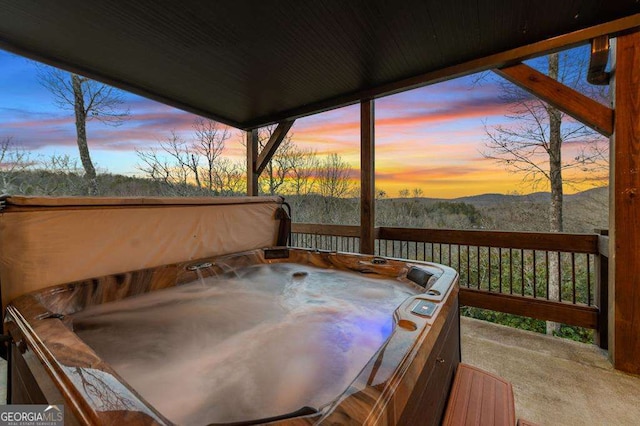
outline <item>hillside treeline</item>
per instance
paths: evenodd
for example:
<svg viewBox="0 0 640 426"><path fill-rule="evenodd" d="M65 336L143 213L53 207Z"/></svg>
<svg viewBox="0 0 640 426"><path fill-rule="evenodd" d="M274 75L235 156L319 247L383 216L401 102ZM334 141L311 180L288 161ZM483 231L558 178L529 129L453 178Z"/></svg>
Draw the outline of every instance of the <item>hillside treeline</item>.
<svg viewBox="0 0 640 426"><path fill-rule="evenodd" d="M471 229L548 232L549 209L548 194L526 195L495 196L487 195L450 200L442 200L426 198L377 198L376 203L376 226L451 229ZM293 195L285 197L293 208L293 218L295 222L359 225L359 200L355 198L332 199L315 195L297 196ZM608 187L589 190L565 197L565 232L582 233L591 233L598 229L608 229Z"/></svg>
<svg viewBox="0 0 640 426"><path fill-rule="evenodd" d="M376 203L376 226L453 229L474 229L546 232L548 224L548 194L536 194L536 196L527 195L495 196L487 195L455 200L441 200L426 198L377 198ZM87 194L86 181L80 171L35 169L9 172L0 171L1 192L16 195L76 196ZM314 192L304 195L284 194L285 200L291 205L294 221L304 223L317 223L359 225L359 199L352 197L347 198L326 196ZM187 183L169 185L157 180L106 173L97 175L100 196L210 196L212 192ZM589 233L597 229L606 229L608 224L608 189L604 187L566 196L565 205L566 212L565 227L567 232ZM242 191L224 193L219 195L245 195Z"/></svg>

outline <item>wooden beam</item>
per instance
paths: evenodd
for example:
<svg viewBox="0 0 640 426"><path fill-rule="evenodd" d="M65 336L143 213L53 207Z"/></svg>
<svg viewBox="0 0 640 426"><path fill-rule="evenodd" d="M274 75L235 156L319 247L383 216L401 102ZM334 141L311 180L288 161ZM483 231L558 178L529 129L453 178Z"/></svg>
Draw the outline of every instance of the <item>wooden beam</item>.
<svg viewBox="0 0 640 426"><path fill-rule="evenodd" d="M462 287L460 291L460 304L463 305L481 308L544 320L593 329L598 328L598 309L594 307L583 306L515 295L495 293Z"/></svg>
<svg viewBox="0 0 640 426"><path fill-rule="evenodd" d="M608 230L600 230L601 233L598 236L598 249L599 255L609 258L609 239Z"/></svg>
<svg viewBox="0 0 640 426"><path fill-rule="evenodd" d="M611 151L612 165L610 191L612 198L610 208L610 253L609 263L610 274L609 281L614 284L610 289L610 309L609 348L615 369L640 375L640 189L640 31L633 33L621 36L616 41L612 85L615 112L614 133L611 139Z"/></svg>
<svg viewBox="0 0 640 426"><path fill-rule="evenodd" d="M360 213L360 252L364 254L374 254L375 238L375 233L374 229L375 221L375 134L374 130L375 126L374 100L361 101L361 197L360 202L361 206Z"/></svg>
<svg viewBox="0 0 640 426"><path fill-rule="evenodd" d="M360 237L360 227L352 225L334 225L320 224L298 223L292 223L292 232L295 233L322 235L345 237Z"/></svg>
<svg viewBox="0 0 640 426"><path fill-rule="evenodd" d="M258 154L258 133L257 129L246 131L247 164L247 195L252 196L258 196L258 174L256 173L256 169Z"/></svg>
<svg viewBox="0 0 640 426"><path fill-rule="evenodd" d="M534 57L589 43L592 38L607 35L614 36L640 26L640 13L559 36L543 40L538 42L475 59L456 65L419 74L415 76L366 89L350 94L336 97L259 118L242 124L244 129L253 128L275 123L287 119L297 118L355 104L362 99L371 99L453 79L478 72L515 64Z"/></svg>
<svg viewBox="0 0 640 426"><path fill-rule="evenodd" d="M598 235L592 234L547 233L529 232L491 231L404 228L383 227L379 229L379 239L389 240L412 241L435 243L508 248L532 250L561 251L579 253L589 253L594 254L598 253Z"/></svg>
<svg viewBox="0 0 640 426"><path fill-rule="evenodd" d="M272 134L269 140L259 155L257 160L256 173L259 176L273 156L288 132L294 124L295 120L288 120L278 123L277 127Z"/></svg>
<svg viewBox="0 0 640 426"><path fill-rule="evenodd" d="M610 55L610 44L608 36L600 36L591 40L591 52L587 76L587 82L593 85L608 85L610 81L610 73L606 69L608 63L608 59Z"/></svg>
<svg viewBox="0 0 640 426"><path fill-rule="evenodd" d="M613 110L546 75L524 64L519 64L494 70L494 72L523 89L529 92L586 125L608 137L613 133Z"/></svg>

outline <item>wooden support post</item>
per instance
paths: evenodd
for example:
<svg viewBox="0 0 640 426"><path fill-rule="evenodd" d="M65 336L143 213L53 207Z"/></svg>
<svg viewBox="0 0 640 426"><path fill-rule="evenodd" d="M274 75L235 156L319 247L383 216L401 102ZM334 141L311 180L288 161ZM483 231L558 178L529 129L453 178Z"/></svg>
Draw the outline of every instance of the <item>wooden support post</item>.
<svg viewBox="0 0 640 426"><path fill-rule="evenodd" d="M374 112L374 100L366 100L361 102L361 209L360 232L360 252L364 254L374 254L375 236L374 230L375 222L375 174L374 165L375 159L374 150L375 142L374 129L375 125Z"/></svg>
<svg viewBox="0 0 640 426"><path fill-rule="evenodd" d="M608 350L608 340L609 296L609 243L608 230L595 230L599 234L598 241L598 253L595 257L596 265L596 275L597 282L595 294L595 301L598 308L598 327L595 333L594 339L596 344L603 349Z"/></svg>
<svg viewBox="0 0 640 426"><path fill-rule="evenodd" d="M609 267L610 297L609 351L615 368L629 373L640 374L640 189L640 30L618 37L615 43L612 88L615 114L614 131L611 142L610 225Z"/></svg>
<svg viewBox="0 0 640 426"><path fill-rule="evenodd" d="M550 104L588 126L606 136L611 136L613 129L613 111L609 108L590 98L532 68L527 65L521 63L516 65L494 70L494 72L544 101Z"/></svg>
<svg viewBox="0 0 640 426"><path fill-rule="evenodd" d="M258 129L254 129L246 132L247 163L247 195L252 196L258 196L258 180L259 174L255 172L257 171L258 147Z"/></svg>

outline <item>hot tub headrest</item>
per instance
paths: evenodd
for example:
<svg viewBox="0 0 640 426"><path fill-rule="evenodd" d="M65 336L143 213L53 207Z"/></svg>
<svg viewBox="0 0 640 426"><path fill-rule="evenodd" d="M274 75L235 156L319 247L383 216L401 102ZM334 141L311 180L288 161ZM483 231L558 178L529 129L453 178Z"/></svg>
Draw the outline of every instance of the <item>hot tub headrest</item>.
<svg viewBox="0 0 640 426"><path fill-rule="evenodd" d="M0 214L0 282L2 286L2 306L21 294L58 284L179 262L276 245L281 215L276 213L284 201L279 197L181 198L162 198L8 197Z"/></svg>

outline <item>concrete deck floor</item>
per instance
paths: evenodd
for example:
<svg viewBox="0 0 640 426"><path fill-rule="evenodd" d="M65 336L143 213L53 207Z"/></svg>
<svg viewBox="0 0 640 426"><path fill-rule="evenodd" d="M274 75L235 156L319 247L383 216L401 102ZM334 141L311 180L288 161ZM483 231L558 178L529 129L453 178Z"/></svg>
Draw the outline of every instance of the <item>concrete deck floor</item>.
<svg viewBox="0 0 640 426"><path fill-rule="evenodd" d="M565 425L640 425L640 377L628 375L614 370L608 361L605 353L595 346L583 344L564 339L521 330L463 317L461 323L462 357L463 361L505 378L513 384L517 416L546 426Z"/></svg>
<svg viewBox="0 0 640 426"><path fill-rule="evenodd" d="M569 425L640 425L640 377L632 376L613 370L604 353L595 346L582 344L563 339L515 329L486 322L463 317L461 322L462 360L511 381L514 389L517 416L537 423L542 426ZM0 359L0 401L5 401L6 389L6 362Z"/></svg>

